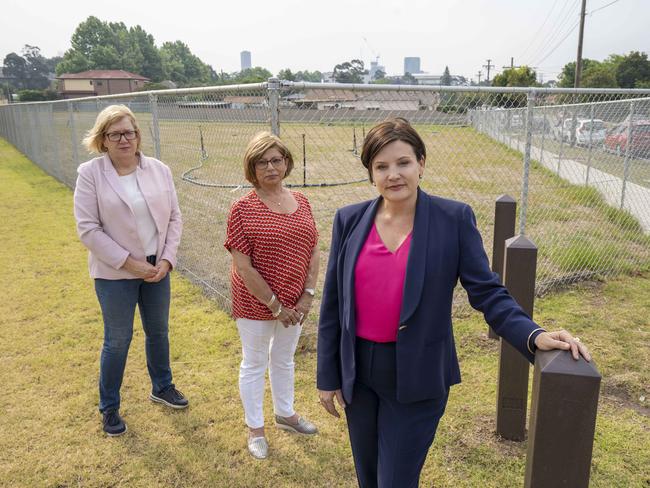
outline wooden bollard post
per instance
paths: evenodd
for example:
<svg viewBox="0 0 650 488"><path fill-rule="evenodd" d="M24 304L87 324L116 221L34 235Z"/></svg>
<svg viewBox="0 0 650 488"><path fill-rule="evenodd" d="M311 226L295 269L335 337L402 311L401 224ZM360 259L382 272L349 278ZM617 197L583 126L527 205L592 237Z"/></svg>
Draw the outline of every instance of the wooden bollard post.
<svg viewBox="0 0 650 488"><path fill-rule="evenodd" d="M525 480L525 488L587 488L589 484L591 462L601 375L597 370L594 363L585 361L582 357L577 361L573 359L569 351L554 350L552 351L537 351L533 380L533 388Z"/></svg>
<svg viewBox="0 0 650 488"><path fill-rule="evenodd" d="M501 340L500 346L496 431L502 437L510 440L521 441L525 439L525 427L527 404L529 365L528 360L518 351L505 341ZM522 235L507 239L505 247L505 257L503 278L505 286L513 297L527 314L532 317L534 301L536 268L537 248L534 243Z"/></svg>
<svg viewBox="0 0 650 488"><path fill-rule="evenodd" d="M497 273L503 284L503 267L505 248L505 241L515 235L516 215L516 200L508 195L504 194L497 198L495 203L493 247L491 268L493 272ZM488 338L498 339L498 335L488 325Z"/></svg>

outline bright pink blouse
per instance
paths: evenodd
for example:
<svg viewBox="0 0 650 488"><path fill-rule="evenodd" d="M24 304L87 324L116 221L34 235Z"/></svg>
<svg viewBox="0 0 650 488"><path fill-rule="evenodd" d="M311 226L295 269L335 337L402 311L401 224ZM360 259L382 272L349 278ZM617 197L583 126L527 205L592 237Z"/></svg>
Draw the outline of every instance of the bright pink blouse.
<svg viewBox="0 0 650 488"><path fill-rule="evenodd" d="M388 250L381 239L374 223L360 252L355 267L355 296L356 336L376 342L395 342L397 337L407 263L411 240L411 233L394 253Z"/></svg>

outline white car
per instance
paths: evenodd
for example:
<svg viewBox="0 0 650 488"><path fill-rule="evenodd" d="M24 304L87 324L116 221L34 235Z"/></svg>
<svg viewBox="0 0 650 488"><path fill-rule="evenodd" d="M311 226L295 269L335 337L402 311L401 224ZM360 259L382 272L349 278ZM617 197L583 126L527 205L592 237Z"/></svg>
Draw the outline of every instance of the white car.
<svg viewBox="0 0 650 488"><path fill-rule="evenodd" d="M572 142L571 132L575 123L575 144L580 145L588 146L591 145L602 145L606 136L606 130L605 123L600 119L576 119L575 121L572 119L568 119L563 122L562 137L567 142Z"/></svg>

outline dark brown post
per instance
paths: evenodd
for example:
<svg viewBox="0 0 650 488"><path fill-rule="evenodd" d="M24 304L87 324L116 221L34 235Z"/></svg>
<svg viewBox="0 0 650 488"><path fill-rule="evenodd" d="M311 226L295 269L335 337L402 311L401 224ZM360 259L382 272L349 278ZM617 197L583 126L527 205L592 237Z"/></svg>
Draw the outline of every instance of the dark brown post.
<svg viewBox="0 0 650 488"><path fill-rule="evenodd" d="M525 488L544 488L548 487L587 488L589 484L591 461L601 376L592 362L586 362L582 357L576 362L568 351L555 350L536 353L525 480Z"/></svg>
<svg viewBox="0 0 650 488"><path fill-rule="evenodd" d="M521 441L525 439L525 427L527 404L529 365L528 360L518 351L502 339L500 346L496 431L498 435L510 440ZM520 235L507 240L505 245L504 282L510 293L527 314L532 317L534 301L537 248L534 243L524 236Z"/></svg>
<svg viewBox="0 0 650 488"><path fill-rule="evenodd" d="M505 248L505 241L515 235L516 213L516 200L508 195L504 194L497 198L495 204L495 209L493 247L491 269L500 276L502 284L503 282L503 264ZM488 337L498 340L498 335L493 331L491 327L488 327Z"/></svg>

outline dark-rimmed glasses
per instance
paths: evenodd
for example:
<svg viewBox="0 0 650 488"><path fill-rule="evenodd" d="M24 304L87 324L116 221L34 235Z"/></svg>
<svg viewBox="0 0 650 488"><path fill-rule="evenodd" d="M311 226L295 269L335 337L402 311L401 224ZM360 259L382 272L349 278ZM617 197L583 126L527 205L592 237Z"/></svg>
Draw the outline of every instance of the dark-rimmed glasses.
<svg viewBox="0 0 650 488"><path fill-rule="evenodd" d="M262 159L255 161L255 169L263 170L267 168L269 163L276 169L280 168L284 162L285 158L283 157L274 157L274 158L267 160Z"/></svg>
<svg viewBox="0 0 650 488"><path fill-rule="evenodd" d="M125 131L123 132L114 132L106 133L107 139L112 142L119 142L123 136L127 141L135 140L137 136L137 131Z"/></svg>

